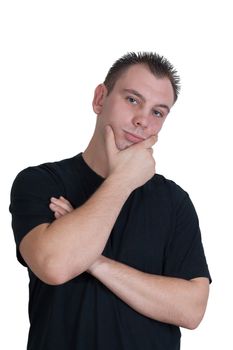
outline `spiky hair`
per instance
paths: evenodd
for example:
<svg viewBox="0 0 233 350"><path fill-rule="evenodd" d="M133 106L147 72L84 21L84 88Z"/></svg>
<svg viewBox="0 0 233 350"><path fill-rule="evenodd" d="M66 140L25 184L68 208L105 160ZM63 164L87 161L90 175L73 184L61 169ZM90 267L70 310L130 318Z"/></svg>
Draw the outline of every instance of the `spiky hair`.
<svg viewBox="0 0 233 350"><path fill-rule="evenodd" d="M161 78L167 77L170 81L172 85L174 93L174 101L176 101L178 97L180 90L180 78L178 75L176 70L172 64L163 56L158 55L157 53L151 52L139 52L137 53L133 52L129 52L117 60L112 66L108 72L106 77L104 83L107 88L109 94L113 89L116 82L123 73L131 66L137 64L143 64L147 66L150 70L156 77Z"/></svg>

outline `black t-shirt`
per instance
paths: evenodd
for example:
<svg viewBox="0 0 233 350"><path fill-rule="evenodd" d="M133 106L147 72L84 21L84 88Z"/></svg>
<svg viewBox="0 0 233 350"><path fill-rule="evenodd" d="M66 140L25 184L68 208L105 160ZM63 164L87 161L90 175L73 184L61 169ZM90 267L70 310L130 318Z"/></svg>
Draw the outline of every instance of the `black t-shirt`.
<svg viewBox="0 0 233 350"><path fill-rule="evenodd" d="M27 350L142 350L178 350L180 346L180 332L179 327L153 320L138 313L116 296L97 279L85 272L64 284L57 286L48 285L36 277L28 267L30 280L29 289L29 308L30 328ZM210 277L202 245L197 215L188 194L172 181L166 179L158 173L144 185L133 191L123 206L104 249L103 255L147 273L189 279L200 277ZM11 203L12 223L17 249L18 260L26 266L18 248L21 240L31 229L42 223L51 223L54 219L54 213L49 209L50 197L65 196L75 208L79 207L94 193L104 180L86 165L81 153L74 157L61 161L28 168L19 173L14 182L11 193Z"/></svg>

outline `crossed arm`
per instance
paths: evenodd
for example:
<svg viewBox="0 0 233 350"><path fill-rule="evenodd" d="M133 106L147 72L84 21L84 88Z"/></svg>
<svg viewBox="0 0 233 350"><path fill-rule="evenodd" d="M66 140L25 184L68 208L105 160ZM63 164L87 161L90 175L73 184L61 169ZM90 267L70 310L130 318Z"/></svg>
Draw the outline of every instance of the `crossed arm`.
<svg viewBox="0 0 233 350"><path fill-rule="evenodd" d="M100 255L98 259L91 265L87 271L89 273L100 281L118 297L136 311L143 315L162 322L173 324L190 329L194 329L198 326L202 319L206 308L209 290L209 280L206 278L196 278L188 281L183 279L156 275L146 273L121 263ZM53 210L57 219L67 213L72 211L73 209L68 201L62 197L59 199L53 200L50 205L50 209Z"/></svg>

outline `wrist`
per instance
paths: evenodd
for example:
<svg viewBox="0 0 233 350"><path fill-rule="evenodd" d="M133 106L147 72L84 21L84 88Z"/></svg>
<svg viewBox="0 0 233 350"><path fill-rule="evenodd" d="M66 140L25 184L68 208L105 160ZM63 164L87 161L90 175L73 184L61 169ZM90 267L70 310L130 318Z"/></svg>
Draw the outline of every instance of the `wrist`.
<svg viewBox="0 0 233 350"><path fill-rule="evenodd" d="M113 173L114 174L110 174L106 179L105 182L116 189L117 193L122 193L123 195L128 197L135 188L132 186L132 182L128 181L126 177L124 175Z"/></svg>
<svg viewBox="0 0 233 350"><path fill-rule="evenodd" d="M87 270L88 273L94 276L97 271L99 270L100 266L104 264L107 260L107 258L102 255L98 257L93 264L91 264Z"/></svg>

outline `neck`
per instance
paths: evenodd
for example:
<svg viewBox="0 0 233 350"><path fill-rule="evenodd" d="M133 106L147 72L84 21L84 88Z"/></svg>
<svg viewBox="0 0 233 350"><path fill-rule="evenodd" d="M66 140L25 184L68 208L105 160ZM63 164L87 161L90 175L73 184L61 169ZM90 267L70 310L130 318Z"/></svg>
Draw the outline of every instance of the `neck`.
<svg viewBox="0 0 233 350"><path fill-rule="evenodd" d="M99 175L104 178L106 178L108 174L108 167L106 154L105 150L104 141L100 136L95 136L95 132L87 147L83 153L83 158L84 160L91 169Z"/></svg>

